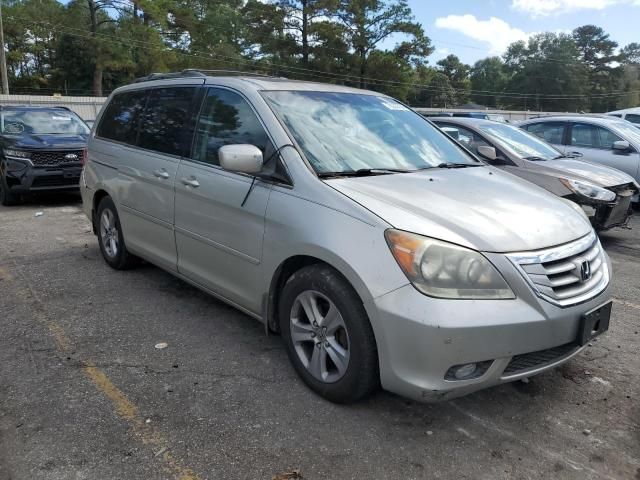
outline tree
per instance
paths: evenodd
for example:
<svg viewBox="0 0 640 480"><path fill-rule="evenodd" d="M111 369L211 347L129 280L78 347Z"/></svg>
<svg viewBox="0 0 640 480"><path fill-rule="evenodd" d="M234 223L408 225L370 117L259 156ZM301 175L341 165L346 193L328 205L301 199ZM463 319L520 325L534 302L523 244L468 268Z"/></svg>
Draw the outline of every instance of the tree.
<svg viewBox="0 0 640 480"><path fill-rule="evenodd" d="M510 107L517 108L556 111L578 111L588 107L588 92L587 88L588 66L581 60L580 55L572 36L565 34L544 33L531 36L527 42L521 41L511 44L504 55L505 69L509 76L506 89L511 92L519 92L524 96L515 98L509 97Z"/></svg>
<svg viewBox="0 0 640 480"><path fill-rule="evenodd" d="M503 92L508 81L508 77L504 63L500 57L489 57L484 59L477 61L471 69L470 74L471 89L475 92L470 96L477 102L492 107L497 108L501 106L501 99L500 95L492 92Z"/></svg>
<svg viewBox="0 0 640 480"><path fill-rule="evenodd" d="M413 43L413 49L421 56L428 56L433 50L429 38L425 36L421 25L413 21L413 16L406 0L393 0L389 3L381 0L340 0L337 17L344 27L349 46L354 50L360 87L365 89L366 83L365 77L369 74L369 57L377 48L379 44L394 34L400 33L405 34L410 38L409 42Z"/></svg>
<svg viewBox="0 0 640 480"><path fill-rule="evenodd" d="M455 103L456 97L455 91L451 85L448 77L443 72L436 71L433 75L424 93L424 99L428 107L440 107L444 108L451 107Z"/></svg>
<svg viewBox="0 0 640 480"><path fill-rule="evenodd" d="M459 105L468 102L470 86L469 73L470 69L469 65L463 64L456 55L451 54L437 62L439 71L446 75L451 85L455 92L455 103Z"/></svg>

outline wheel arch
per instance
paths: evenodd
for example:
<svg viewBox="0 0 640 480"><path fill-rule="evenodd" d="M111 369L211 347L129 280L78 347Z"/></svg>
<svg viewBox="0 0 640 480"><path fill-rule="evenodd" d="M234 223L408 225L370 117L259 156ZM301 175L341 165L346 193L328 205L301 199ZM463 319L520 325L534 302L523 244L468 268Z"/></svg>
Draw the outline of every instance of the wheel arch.
<svg viewBox="0 0 640 480"><path fill-rule="evenodd" d="M278 319L278 300L283 287L289 278L297 271L305 267L312 265L324 265L332 269L344 278L347 283L351 286L366 310L366 300L363 296L364 283L358 278L353 282L355 272L351 271L345 273L344 269L337 267L335 261L329 261L318 256L305 254L301 254L289 257L280 263L272 275L267 296L265 312L266 325L268 329L274 332L279 332Z"/></svg>
<svg viewBox="0 0 640 480"><path fill-rule="evenodd" d="M91 220L94 235L97 234L97 230L96 219L97 209L100 203L103 199L107 197L112 197L105 189L101 188L96 190L94 194L92 199Z"/></svg>

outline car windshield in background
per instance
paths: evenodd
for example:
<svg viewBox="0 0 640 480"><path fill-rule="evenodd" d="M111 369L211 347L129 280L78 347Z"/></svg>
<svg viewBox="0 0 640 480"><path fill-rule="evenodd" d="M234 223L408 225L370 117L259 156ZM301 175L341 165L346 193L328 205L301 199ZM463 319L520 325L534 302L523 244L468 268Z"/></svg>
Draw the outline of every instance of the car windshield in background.
<svg viewBox="0 0 640 480"><path fill-rule="evenodd" d="M266 99L288 128L316 172L322 174L368 170L389 170L410 171L446 165L465 166L483 165L464 152L435 127L422 117L390 98L371 95L347 93L288 91L270 91L264 93Z"/></svg>
<svg viewBox="0 0 640 480"><path fill-rule="evenodd" d="M619 133L628 141L636 144L640 144L640 129L639 129L629 122L625 121L621 122L617 121L614 123L612 122L617 132Z"/></svg>
<svg viewBox="0 0 640 480"><path fill-rule="evenodd" d="M57 134L88 134L89 130L85 123L75 114L66 110L58 109L45 110L17 109L4 109L0 111L0 133L8 135Z"/></svg>
<svg viewBox="0 0 640 480"><path fill-rule="evenodd" d="M537 137L522 130L516 127L505 124L496 123L494 124L485 124L478 126L482 131L494 137L508 146L517 154L523 158L527 159L544 160L551 160L562 156L561 152L557 150Z"/></svg>

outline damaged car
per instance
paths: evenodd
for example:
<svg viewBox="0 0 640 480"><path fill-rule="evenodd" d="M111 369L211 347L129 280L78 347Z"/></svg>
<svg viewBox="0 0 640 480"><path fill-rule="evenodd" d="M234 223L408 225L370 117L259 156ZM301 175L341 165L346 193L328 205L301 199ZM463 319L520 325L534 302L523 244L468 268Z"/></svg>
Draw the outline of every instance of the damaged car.
<svg viewBox="0 0 640 480"><path fill-rule="evenodd" d="M432 121L444 131L490 164L538 185L559 196L573 201L582 207L596 230L601 231L615 227L626 226L633 211L631 205L640 188L633 178L626 173L610 167L585 161L562 152L536 136L514 126L487 120L464 118L433 119Z"/></svg>

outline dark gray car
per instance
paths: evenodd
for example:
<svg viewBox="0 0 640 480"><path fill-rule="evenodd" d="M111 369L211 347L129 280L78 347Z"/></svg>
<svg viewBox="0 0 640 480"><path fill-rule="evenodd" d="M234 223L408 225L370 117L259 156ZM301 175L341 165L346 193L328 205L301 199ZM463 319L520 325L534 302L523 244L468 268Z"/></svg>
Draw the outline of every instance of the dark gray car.
<svg viewBox="0 0 640 480"><path fill-rule="evenodd" d="M539 138L516 127L488 120L465 118L433 119L438 126L465 146L491 164L538 185L555 194L573 201L582 206L596 230L603 230L626 224L631 213L631 200L640 191L633 178L621 171L608 167L580 160L564 154Z"/></svg>

